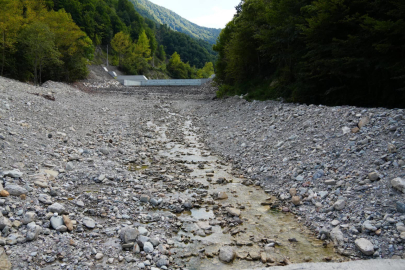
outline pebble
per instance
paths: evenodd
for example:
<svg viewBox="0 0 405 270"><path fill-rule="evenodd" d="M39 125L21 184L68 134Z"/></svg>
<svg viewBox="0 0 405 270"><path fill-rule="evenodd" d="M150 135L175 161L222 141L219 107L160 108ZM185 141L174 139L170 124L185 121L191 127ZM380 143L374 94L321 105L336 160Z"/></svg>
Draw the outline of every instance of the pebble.
<svg viewBox="0 0 405 270"><path fill-rule="evenodd" d="M14 178L21 178L23 174L21 171L17 170L12 170L8 171L4 171L2 172L3 176L8 176Z"/></svg>
<svg viewBox="0 0 405 270"><path fill-rule="evenodd" d="M393 187L394 188L403 193L405 193L405 180L402 178L399 177L395 178L391 180L391 184Z"/></svg>
<svg viewBox="0 0 405 270"><path fill-rule="evenodd" d="M376 181L380 179L380 178L377 172L372 172L368 174L368 179L369 177L370 181Z"/></svg>
<svg viewBox="0 0 405 270"><path fill-rule="evenodd" d="M221 200L228 199L228 195L224 192L218 192L218 194L217 199Z"/></svg>
<svg viewBox="0 0 405 270"><path fill-rule="evenodd" d="M301 200L299 196L293 196L292 198L292 202L295 206L299 206L301 204Z"/></svg>
<svg viewBox="0 0 405 270"><path fill-rule="evenodd" d="M83 226L84 225L88 228L92 229L95 228L96 225L94 220L92 218L88 217L84 217L82 221L83 222Z"/></svg>
<svg viewBox="0 0 405 270"><path fill-rule="evenodd" d="M64 224L67 228L68 231L72 231L74 227L73 228L73 223L70 219L69 216L65 215L62 216Z"/></svg>
<svg viewBox="0 0 405 270"><path fill-rule="evenodd" d="M67 213L64 205L57 203L53 203L52 205L48 206L48 211L54 213L62 214L66 214Z"/></svg>
<svg viewBox="0 0 405 270"><path fill-rule="evenodd" d="M219 255L219 260L226 263L230 263L234 260L235 256L235 251L232 247L228 246L224 246L220 248Z"/></svg>
<svg viewBox="0 0 405 270"><path fill-rule="evenodd" d="M358 238L360 239L356 239L355 242L356 247L365 255L373 255L374 251L374 246L368 239L362 238Z"/></svg>
<svg viewBox="0 0 405 270"><path fill-rule="evenodd" d="M143 249L146 253L150 253L153 252L154 248L152 244L153 243L147 242L146 241L143 245Z"/></svg>
<svg viewBox="0 0 405 270"><path fill-rule="evenodd" d="M344 209L346 205L346 201L344 200L340 200L336 201L333 205L334 209L339 211Z"/></svg>
<svg viewBox="0 0 405 270"><path fill-rule="evenodd" d="M102 259L104 255L102 254L104 253L98 253L95 255L95 259L98 260Z"/></svg>
<svg viewBox="0 0 405 270"><path fill-rule="evenodd" d="M142 227L138 227L138 231L140 235L142 235L147 236L148 234L148 230L146 228Z"/></svg>
<svg viewBox="0 0 405 270"><path fill-rule="evenodd" d="M228 213L232 216L238 216L238 218L241 214L241 211L238 209L230 207L229 207L226 209Z"/></svg>
<svg viewBox="0 0 405 270"><path fill-rule="evenodd" d="M0 196L3 197L8 197L10 195L9 192L3 189L3 190L0 191Z"/></svg>
<svg viewBox="0 0 405 270"><path fill-rule="evenodd" d="M23 194L26 194L28 191L24 188L20 186L16 185L6 185L5 189L6 189L9 194L13 196L19 196Z"/></svg>
<svg viewBox="0 0 405 270"><path fill-rule="evenodd" d="M50 223L52 227L52 228L56 230L59 227L63 225L64 225L63 219L62 216L54 216L50 218Z"/></svg>

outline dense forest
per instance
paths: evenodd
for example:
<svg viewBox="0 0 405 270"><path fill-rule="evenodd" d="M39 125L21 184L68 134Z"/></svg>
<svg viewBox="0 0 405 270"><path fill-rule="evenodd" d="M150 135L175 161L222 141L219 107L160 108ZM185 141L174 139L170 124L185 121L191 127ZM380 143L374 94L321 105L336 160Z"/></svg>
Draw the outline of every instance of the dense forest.
<svg viewBox="0 0 405 270"><path fill-rule="evenodd" d="M164 26L157 25L152 20L142 17L135 9L132 3L126 0L0 0L0 29L1 75L10 77L25 81L32 81L37 84L49 79L70 82L85 78L88 72L87 67L93 57L94 49L109 46L113 48L112 61L126 72L133 74L140 74L149 69L157 69L174 77L199 78L203 76L209 76L213 73L212 62L216 54L211 48L207 48L207 42L193 39L184 34L173 31ZM166 60L166 44L170 46L168 51L172 57ZM178 65L169 65L172 58L180 61ZM174 37L171 42L170 36ZM186 73L182 72L186 68Z"/></svg>
<svg viewBox="0 0 405 270"><path fill-rule="evenodd" d="M332 105L342 104L371 106L405 107L405 1L401 0L246 0L237 5L237 13L222 31L214 48L219 54L219 59L216 65L216 80L221 85L218 95L247 94L247 98L263 99L282 98L288 101Z"/></svg>
<svg viewBox="0 0 405 270"><path fill-rule="evenodd" d="M135 7L135 8L141 15L154 21L158 24L167 25L171 29L188 35L195 38L204 40L211 44L215 43L219 34L221 31L221 29L209 28L199 26L183 18L174 12L165 8L155 4L147 0L131 0Z"/></svg>
<svg viewBox="0 0 405 270"><path fill-rule="evenodd" d="M83 78L87 75L87 69L88 59L91 59L94 49L91 39L75 24L70 15L63 10L56 11L50 10L44 6L42 1L32 1L0 0L0 25L1 37L0 41L1 59L1 76L6 76L25 81L30 80L37 84L49 79L56 80L74 81ZM51 4L48 0L47 4Z"/></svg>

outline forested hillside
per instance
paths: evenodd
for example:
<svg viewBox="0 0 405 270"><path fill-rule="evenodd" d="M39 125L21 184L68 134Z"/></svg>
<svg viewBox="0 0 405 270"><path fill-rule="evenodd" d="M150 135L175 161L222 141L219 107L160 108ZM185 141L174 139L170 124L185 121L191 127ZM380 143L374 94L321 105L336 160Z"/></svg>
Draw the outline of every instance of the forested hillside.
<svg viewBox="0 0 405 270"><path fill-rule="evenodd" d="M94 48L91 40L74 22L70 16L63 10L55 11L49 10L44 6L42 1L32 1L0 0L0 27L1 37L0 41L1 61L1 76L6 76L25 81L31 80L35 83L39 83L48 79L57 80L73 81L84 78L87 74L87 69L88 59L92 58Z"/></svg>
<svg viewBox="0 0 405 270"><path fill-rule="evenodd" d="M128 0L53 0L55 10L64 9L71 14L73 19L82 30L86 32L96 45L101 44L106 45L110 43L115 34L122 32L128 33L133 41L137 41L140 35L144 30L150 42L151 51L152 57L159 45L168 46L171 48L166 53L172 55L175 51L180 54L184 62L189 62L191 66L202 68L206 62L214 61L216 57L217 53L213 51L212 46L204 41L191 38L184 34L165 28L160 32L161 25L156 23L150 19L142 17L135 9L132 3ZM158 45L156 38L160 40ZM162 33L161 37L158 33Z"/></svg>
<svg viewBox="0 0 405 270"><path fill-rule="evenodd" d="M245 0L237 8L238 13L222 32L214 49L219 52L219 60L216 66L217 81L221 84L219 95L234 94L248 94L248 98L264 99L281 97L289 101L310 103L337 104L350 104L364 106L376 106L405 107L405 2L401 0L316 0Z"/></svg>
<svg viewBox="0 0 405 270"><path fill-rule="evenodd" d="M87 66L93 57L94 49L110 47L110 57L112 63L118 65L125 72L133 74L145 74L151 70L157 70L175 77L182 73L182 78L198 78L202 76L210 76L213 72L211 61L215 60L216 54L207 42L191 38L184 34L173 31L164 26L157 25L152 20L142 17L128 0L39 0L35 1L21 0L0 0L0 29L2 36L0 43L1 59L1 75L36 83L51 79L55 80L74 81L85 78L87 74ZM175 70L173 65L168 69L169 60L166 56L166 43L169 48L167 52L177 60L180 53L181 59L181 65L175 66L181 70L187 69L186 73Z"/></svg>
<svg viewBox="0 0 405 270"><path fill-rule="evenodd" d="M158 24L164 24L168 25L170 29L183 33L195 38L204 40L210 43L210 44L214 44L216 41L221 29L210 28L204 27L199 26L183 18L174 12L170 10L155 4L147 0L129 0L134 4L135 8L141 15L154 21Z"/></svg>

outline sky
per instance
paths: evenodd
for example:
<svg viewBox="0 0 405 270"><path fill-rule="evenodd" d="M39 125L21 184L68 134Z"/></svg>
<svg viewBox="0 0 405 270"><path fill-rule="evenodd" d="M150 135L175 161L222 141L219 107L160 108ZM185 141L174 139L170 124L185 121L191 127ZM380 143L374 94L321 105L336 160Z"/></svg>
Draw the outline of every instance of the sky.
<svg viewBox="0 0 405 270"><path fill-rule="evenodd" d="M212 28L224 28L227 23L232 20L233 16L236 12L235 8L240 2L240 0L148 0L156 4L171 10L179 15L184 18L200 26Z"/></svg>

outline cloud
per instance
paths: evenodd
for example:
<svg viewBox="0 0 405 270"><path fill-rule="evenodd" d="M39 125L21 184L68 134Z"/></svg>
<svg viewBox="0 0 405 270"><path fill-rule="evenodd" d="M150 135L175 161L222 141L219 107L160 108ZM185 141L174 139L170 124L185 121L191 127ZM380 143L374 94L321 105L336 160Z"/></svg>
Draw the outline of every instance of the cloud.
<svg viewBox="0 0 405 270"><path fill-rule="evenodd" d="M210 14L199 16L193 18L189 18L189 20L198 25L206 27L215 28L224 28L229 21L231 21L235 13L236 12L234 8L230 9L225 9L217 6L213 6L211 10Z"/></svg>

